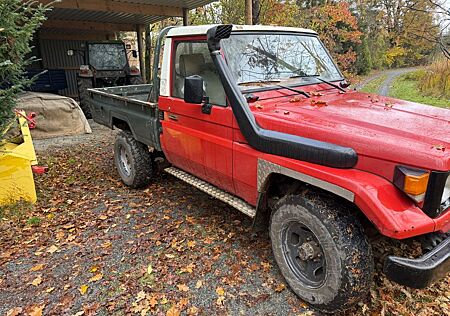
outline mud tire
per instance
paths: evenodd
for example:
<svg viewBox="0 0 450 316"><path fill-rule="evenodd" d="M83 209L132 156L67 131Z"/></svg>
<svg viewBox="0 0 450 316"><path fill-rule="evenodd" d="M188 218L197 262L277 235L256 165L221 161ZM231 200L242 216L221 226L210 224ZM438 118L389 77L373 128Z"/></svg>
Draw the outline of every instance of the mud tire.
<svg viewBox="0 0 450 316"><path fill-rule="evenodd" d="M307 192L301 195L290 195L283 198L277 203L271 217L270 228L270 235L274 256L282 274L293 291L303 300L317 310L328 313L334 313L342 311L364 299L370 288L374 267L371 247L360 223L341 203L337 202L335 197L315 192ZM300 279L288 263L290 259L286 259L289 255L285 253L287 237L285 232L289 224L299 222L313 233L322 251L322 255L325 259L324 279L320 285L311 287Z"/></svg>
<svg viewBox="0 0 450 316"><path fill-rule="evenodd" d="M87 90L93 87L92 82L92 78L86 78L78 77L77 82L79 97L79 104L86 118L88 119L92 118L91 107L90 109L89 100L89 94Z"/></svg>
<svg viewBox="0 0 450 316"><path fill-rule="evenodd" d="M134 139L130 131L120 131L116 137L114 148L114 157L116 168L124 184L132 188L139 188L147 186L151 181L153 173L153 167L151 154L149 151L148 146Z"/></svg>

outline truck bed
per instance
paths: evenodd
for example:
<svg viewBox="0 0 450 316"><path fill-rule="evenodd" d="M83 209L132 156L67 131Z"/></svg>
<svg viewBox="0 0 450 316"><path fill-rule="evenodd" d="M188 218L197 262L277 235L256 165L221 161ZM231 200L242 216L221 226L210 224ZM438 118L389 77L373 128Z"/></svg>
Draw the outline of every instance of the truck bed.
<svg viewBox="0 0 450 316"><path fill-rule="evenodd" d="M90 96L90 101L92 116L94 121L100 124L112 128L117 127L121 129L128 129L132 132L135 139L157 150L161 150L159 139L160 126L158 114L159 112L157 103L148 102L149 95L152 88L152 84L144 84L142 85L137 85L113 87L92 89L88 89Z"/></svg>

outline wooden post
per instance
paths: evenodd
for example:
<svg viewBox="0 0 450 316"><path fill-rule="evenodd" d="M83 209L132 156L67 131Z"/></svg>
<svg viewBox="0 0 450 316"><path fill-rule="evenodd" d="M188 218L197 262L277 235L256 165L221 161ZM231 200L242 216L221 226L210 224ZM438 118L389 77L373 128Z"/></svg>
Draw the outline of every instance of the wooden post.
<svg viewBox="0 0 450 316"><path fill-rule="evenodd" d="M248 25L252 25L252 0L245 0L245 24Z"/></svg>
<svg viewBox="0 0 450 316"><path fill-rule="evenodd" d="M143 34L144 28L142 25L136 25L137 39L138 48L139 56L140 70L142 79L145 83L147 82L146 77L145 57L144 48Z"/></svg>
<svg viewBox="0 0 450 316"><path fill-rule="evenodd" d="M189 18L188 14L189 10L185 8L182 9L183 19L183 25L185 26L189 25Z"/></svg>

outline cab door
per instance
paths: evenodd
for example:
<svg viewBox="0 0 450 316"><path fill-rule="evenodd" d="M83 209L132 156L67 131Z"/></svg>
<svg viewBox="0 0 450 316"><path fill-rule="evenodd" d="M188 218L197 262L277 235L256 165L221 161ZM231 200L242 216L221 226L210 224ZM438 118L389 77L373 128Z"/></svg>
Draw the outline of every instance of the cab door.
<svg viewBox="0 0 450 316"><path fill-rule="evenodd" d="M161 138L161 144L168 160L177 167L213 184L220 188L232 193L235 193L232 177L232 149L233 139L232 126L233 118L231 109L227 104L224 90L208 50L207 44L204 38L191 38L193 39L174 40L172 44L170 85L171 89L170 96L160 97L159 108L165 112L162 123L163 131ZM209 97L210 102L213 106L210 114L202 113L202 105L186 103L184 101L184 78L197 74L203 78L205 95Z"/></svg>

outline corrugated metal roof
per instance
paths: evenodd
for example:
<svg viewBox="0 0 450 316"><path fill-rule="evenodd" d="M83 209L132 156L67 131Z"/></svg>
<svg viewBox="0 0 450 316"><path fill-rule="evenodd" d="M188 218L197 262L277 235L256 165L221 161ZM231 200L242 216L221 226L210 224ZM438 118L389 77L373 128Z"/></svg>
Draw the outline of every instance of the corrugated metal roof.
<svg viewBox="0 0 450 316"><path fill-rule="evenodd" d="M60 8L55 7L48 14L48 18L51 20L78 21L99 22L125 24L148 24L157 22L167 17L159 15L144 15L110 11L95 11L79 9ZM114 1L114 2L138 4L156 5L166 7L191 9L203 6L217 0L129 0L127 1Z"/></svg>

